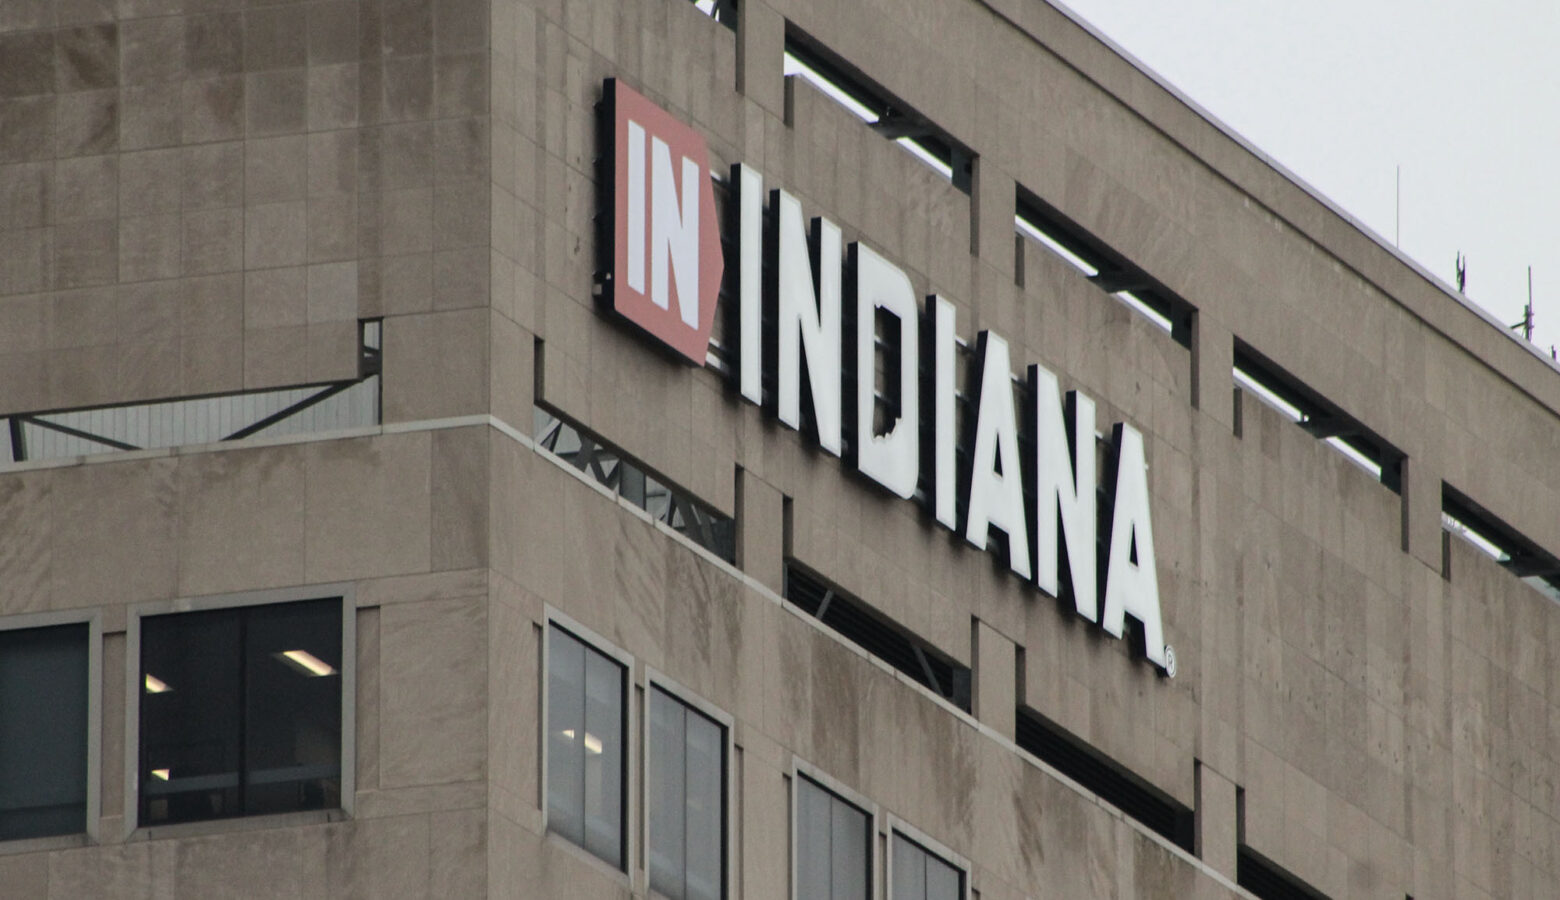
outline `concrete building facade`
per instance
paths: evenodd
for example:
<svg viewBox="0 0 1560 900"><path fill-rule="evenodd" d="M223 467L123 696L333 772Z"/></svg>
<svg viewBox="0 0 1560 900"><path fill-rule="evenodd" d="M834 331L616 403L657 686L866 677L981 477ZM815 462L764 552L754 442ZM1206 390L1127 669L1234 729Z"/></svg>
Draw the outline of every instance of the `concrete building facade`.
<svg viewBox="0 0 1560 900"><path fill-rule="evenodd" d="M673 0L4 0L0 18L0 674L0 749L1 897L861 897L1536 898L1560 895L1560 571L1560 371L1067 13L1040 0L745 0L702 7ZM931 499L893 497L774 412L741 396L735 321L739 163L905 273L915 295L947 300L967 362L984 331L1004 338L1020 397L1032 362L1094 402L1101 437L1121 422L1142 437L1159 609L1171 666L1110 635L935 520ZM728 249L708 365L681 363L603 305L608 199L601 103L615 78L703 137ZM5 710L52 724L38 744L7 730ZM974 430L974 364L958 374L964 428ZM1121 446L1100 441L1102 498ZM669 785L667 747L689 760Z"/></svg>

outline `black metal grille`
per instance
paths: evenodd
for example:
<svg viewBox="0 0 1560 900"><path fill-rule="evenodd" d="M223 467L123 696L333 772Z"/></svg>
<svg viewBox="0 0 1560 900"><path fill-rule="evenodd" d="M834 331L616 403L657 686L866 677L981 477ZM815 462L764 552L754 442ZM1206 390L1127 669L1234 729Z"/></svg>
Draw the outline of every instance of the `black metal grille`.
<svg viewBox="0 0 1560 900"><path fill-rule="evenodd" d="M536 439L539 445L680 533L728 562L735 562L735 521L711 508L688 493L658 478L614 446L550 409L538 405L534 409Z"/></svg>
<svg viewBox="0 0 1560 900"><path fill-rule="evenodd" d="M1263 900L1328 900L1327 896L1306 884L1295 876L1246 846L1240 846L1237 852L1237 884Z"/></svg>
<svg viewBox="0 0 1560 900"><path fill-rule="evenodd" d="M785 598L872 654L966 711L970 709L970 669L948 658L923 640L882 616L862 602L825 583L822 579L792 564L786 567Z"/></svg>
<svg viewBox="0 0 1560 900"><path fill-rule="evenodd" d="M1054 767L1126 814L1190 852L1194 852L1194 812L1156 788L1114 760L1088 745L1033 710L1020 708L1017 718L1016 736L1018 745Z"/></svg>

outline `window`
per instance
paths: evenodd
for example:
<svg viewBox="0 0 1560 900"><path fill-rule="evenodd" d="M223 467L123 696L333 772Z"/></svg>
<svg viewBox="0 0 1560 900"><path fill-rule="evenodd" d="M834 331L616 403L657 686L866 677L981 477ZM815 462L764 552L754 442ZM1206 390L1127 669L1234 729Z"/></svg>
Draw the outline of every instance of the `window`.
<svg viewBox="0 0 1560 900"><path fill-rule="evenodd" d="M796 887L794 896L799 900L867 900L871 893L870 866L871 816L857 805L845 800L804 775L797 775L796 780Z"/></svg>
<svg viewBox="0 0 1560 900"><path fill-rule="evenodd" d="M335 598L147 616L140 620L139 823L144 826L340 807L342 794L343 601Z"/></svg>
<svg viewBox="0 0 1560 900"><path fill-rule="evenodd" d="M86 828L88 763L89 677L89 625L83 623L0 631L0 841L85 832Z"/></svg>
<svg viewBox="0 0 1560 900"><path fill-rule="evenodd" d="M673 900L719 900L725 895L726 769L726 727L687 705L662 688L652 686L650 693L648 774L649 782L649 866L651 888Z"/></svg>
<svg viewBox="0 0 1560 900"><path fill-rule="evenodd" d="M625 666L554 624L549 627L547 708L548 752L547 770L548 828L622 870L625 861L624 790L626 769L624 743L626 729Z"/></svg>
<svg viewBox="0 0 1560 900"><path fill-rule="evenodd" d="M963 871L896 830L892 841L891 900L963 900Z"/></svg>

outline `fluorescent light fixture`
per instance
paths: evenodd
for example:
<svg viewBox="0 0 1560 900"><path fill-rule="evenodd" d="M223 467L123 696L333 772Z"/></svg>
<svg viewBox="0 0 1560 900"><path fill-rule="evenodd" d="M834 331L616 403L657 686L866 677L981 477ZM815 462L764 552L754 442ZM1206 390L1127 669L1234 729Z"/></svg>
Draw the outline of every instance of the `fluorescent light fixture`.
<svg viewBox="0 0 1560 900"><path fill-rule="evenodd" d="M1092 277L1100 273L1097 268L1069 250L1034 223L1020 215L1015 215L1015 225L1021 233L1039 242L1053 253L1088 277Z"/></svg>
<svg viewBox="0 0 1560 900"><path fill-rule="evenodd" d="M1305 417L1301 410L1283 399L1263 385L1241 368L1235 367L1232 371L1234 381L1242 389L1252 393L1267 404L1278 411L1292 422L1301 422Z"/></svg>
<svg viewBox="0 0 1560 900"><path fill-rule="evenodd" d="M859 101L835 83L787 51L783 58L783 74L788 76L793 74L801 76L864 122L870 124L877 122L880 117L876 112Z"/></svg>
<svg viewBox="0 0 1560 900"><path fill-rule="evenodd" d="M1452 533L1464 539L1486 555L1498 562L1505 562L1511 559L1510 555L1496 543L1460 520L1443 511L1441 516L1443 529Z"/></svg>
<svg viewBox="0 0 1560 900"><path fill-rule="evenodd" d="M144 678L144 684L146 692L152 694L158 694L170 691L171 689L164 681L151 674L146 674Z"/></svg>
<svg viewBox="0 0 1560 900"><path fill-rule="evenodd" d="M336 674L336 669L305 650L297 649L279 652L276 656L280 659L306 675L320 677Z"/></svg>
<svg viewBox="0 0 1560 900"><path fill-rule="evenodd" d="M602 753L603 747L601 739L593 734L586 732L583 738L584 747L587 752L593 755L598 755ZM572 742L576 738L576 733L574 729L564 729L559 732L564 738Z"/></svg>
<svg viewBox="0 0 1560 900"><path fill-rule="evenodd" d="M1329 437L1323 441L1378 480L1381 478L1381 466L1376 463L1347 442L1338 437Z"/></svg>
<svg viewBox="0 0 1560 900"><path fill-rule="evenodd" d="M1135 294L1129 291L1121 291L1112 295L1124 302L1135 311L1144 316L1167 333L1173 334L1174 329L1172 321Z"/></svg>
<svg viewBox="0 0 1560 900"><path fill-rule="evenodd" d="M151 769L151 775L157 779L165 782L170 779L171 770L168 768Z"/></svg>
<svg viewBox="0 0 1560 900"><path fill-rule="evenodd" d="M953 176L953 170L951 166L940 159L919 142L909 137L897 138L895 142L946 178L951 180Z"/></svg>

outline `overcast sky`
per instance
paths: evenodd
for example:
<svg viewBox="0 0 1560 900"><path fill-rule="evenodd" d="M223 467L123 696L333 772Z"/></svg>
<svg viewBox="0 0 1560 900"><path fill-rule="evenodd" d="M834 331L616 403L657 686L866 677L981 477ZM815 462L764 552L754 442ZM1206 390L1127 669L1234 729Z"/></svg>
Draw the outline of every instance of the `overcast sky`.
<svg viewBox="0 0 1560 900"><path fill-rule="evenodd" d="M1267 154L1449 284L1455 284L1454 261L1459 250L1469 258L1466 296L1508 324L1519 322L1527 295L1527 267L1531 264L1537 325L1534 342L1545 349L1560 344L1560 15L1558 0L1174 0L1063 0L1071 9ZM1401 167L1401 215L1395 203L1395 170Z"/></svg>

